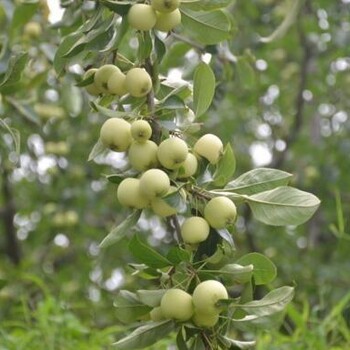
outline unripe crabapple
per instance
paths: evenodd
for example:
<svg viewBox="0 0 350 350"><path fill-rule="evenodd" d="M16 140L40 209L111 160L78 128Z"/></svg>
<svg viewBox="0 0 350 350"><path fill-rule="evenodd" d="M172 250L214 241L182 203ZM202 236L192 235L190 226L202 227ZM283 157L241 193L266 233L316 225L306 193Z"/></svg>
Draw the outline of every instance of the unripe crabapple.
<svg viewBox="0 0 350 350"><path fill-rule="evenodd" d="M127 92L125 84L126 77L124 73L119 70L118 72L116 71L110 76L107 82L107 89L109 93L114 95L121 96L125 95Z"/></svg>
<svg viewBox="0 0 350 350"><path fill-rule="evenodd" d="M122 152L127 150L130 145L132 140L130 130L130 124L123 119L119 118L108 118L102 126L100 132L100 140L104 146L118 152Z"/></svg>
<svg viewBox="0 0 350 350"><path fill-rule="evenodd" d="M178 321L186 321L190 319L193 315L193 311L192 296L186 292L180 289L174 288L166 291L161 300L161 310L164 317L170 319L174 319Z"/></svg>
<svg viewBox="0 0 350 350"><path fill-rule="evenodd" d="M150 138L152 134L152 129L149 123L145 120L137 120L131 123L131 134L134 140L140 142L144 142L150 139Z"/></svg>
<svg viewBox="0 0 350 350"><path fill-rule="evenodd" d="M141 68L132 68L127 72L125 82L125 86L130 95L134 97L141 97L145 96L151 91L152 87L152 80L150 76L145 69Z"/></svg>
<svg viewBox="0 0 350 350"><path fill-rule="evenodd" d="M170 169L175 169L180 167L182 163L186 160L188 153L188 148L186 142L181 139L177 137L171 137L161 142L158 148L158 160L165 168Z"/></svg>
<svg viewBox="0 0 350 350"><path fill-rule="evenodd" d="M130 9L128 13L128 19L130 26L134 28L135 29L143 31L147 31L153 28L156 22L156 15L155 11L152 6L145 4L134 4Z"/></svg>
<svg viewBox="0 0 350 350"><path fill-rule="evenodd" d="M121 74L122 74L119 68L116 66L112 64L106 64L97 69L94 76L94 82L97 88L101 91L105 93L109 93L108 86L108 81L110 78L114 73Z"/></svg>
<svg viewBox="0 0 350 350"><path fill-rule="evenodd" d="M165 13L170 12L172 12L179 7L180 3L180 0L151 0L151 6L152 6L154 10Z"/></svg>
<svg viewBox="0 0 350 350"><path fill-rule="evenodd" d="M196 172L198 167L198 161L195 155L188 153L188 154L185 160L181 165L179 171L177 175L177 178L181 179L186 178L193 176Z"/></svg>
<svg viewBox="0 0 350 350"><path fill-rule="evenodd" d="M92 82L92 83L86 86L85 87L86 90L90 95L97 96L102 92L96 85L95 82ZM84 81L86 79L90 76L96 73L97 71L97 69L96 68L92 68L90 69L84 73L83 78Z"/></svg>
<svg viewBox="0 0 350 350"><path fill-rule="evenodd" d="M181 24L181 13L179 9L177 9L173 11L168 13L157 12L157 20L154 29L164 32L168 32L170 31L180 24Z"/></svg>
<svg viewBox="0 0 350 350"><path fill-rule="evenodd" d="M186 219L181 226L181 235L185 243L192 244L196 244L202 242L206 240L208 236L210 231L210 227L208 223L203 217L194 216Z"/></svg>
<svg viewBox="0 0 350 350"><path fill-rule="evenodd" d="M204 209L204 218L206 219L210 226L216 229L222 229L229 225L234 223L236 219L237 213L236 207L234 203L228 198L224 196L217 196L219 197L212 198L206 205Z"/></svg>
<svg viewBox="0 0 350 350"><path fill-rule="evenodd" d="M144 172L140 178L140 187L141 191L146 198L152 199L156 197L165 195L170 188L170 181L168 175L163 171L159 169L150 169Z"/></svg>
<svg viewBox="0 0 350 350"><path fill-rule="evenodd" d="M119 185L117 191L117 196L118 200L122 206L138 209L142 209L148 206L148 202L147 198L143 196L140 190L140 180L135 178L125 178Z"/></svg>
<svg viewBox="0 0 350 350"><path fill-rule="evenodd" d="M205 158L212 164L216 164L218 161L223 151L223 144L219 137L215 135L211 134L206 134L204 135L198 139L194 146L194 151L199 155Z"/></svg>
<svg viewBox="0 0 350 350"><path fill-rule="evenodd" d="M140 171L144 171L148 169L156 167L158 163L157 153L158 147L156 143L150 140L146 140L145 142L133 142L130 147L128 152L128 156L129 162L134 169Z"/></svg>

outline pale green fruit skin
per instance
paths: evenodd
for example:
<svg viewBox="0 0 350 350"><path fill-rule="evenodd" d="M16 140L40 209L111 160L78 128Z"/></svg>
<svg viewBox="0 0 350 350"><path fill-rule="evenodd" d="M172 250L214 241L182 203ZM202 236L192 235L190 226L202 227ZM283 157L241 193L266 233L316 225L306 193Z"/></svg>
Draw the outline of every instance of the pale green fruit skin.
<svg viewBox="0 0 350 350"><path fill-rule="evenodd" d="M144 171L148 169L156 167L158 164L157 153L158 147L156 143L150 140L145 141L147 142L133 142L130 147L128 152L128 156L129 162L134 169L140 171Z"/></svg>
<svg viewBox="0 0 350 350"><path fill-rule="evenodd" d="M158 322L164 320L165 318L162 312L162 310L160 306L153 308L150 312L150 319L154 322Z"/></svg>
<svg viewBox="0 0 350 350"><path fill-rule="evenodd" d="M194 146L194 151L199 155L205 158L212 164L216 164L220 158L221 155L223 151L223 144L219 137L215 135L211 134L206 134L197 140L197 141Z"/></svg>
<svg viewBox="0 0 350 350"><path fill-rule="evenodd" d="M215 280L207 280L197 285L193 292L193 297L192 295L194 307L197 313L206 314L211 315L220 313L221 309L216 306L216 303L221 299L228 299L228 294L225 286L221 283Z"/></svg>
<svg viewBox="0 0 350 350"><path fill-rule="evenodd" d="M150 124L145 120L137 120L131 123L131 134L134 140L138 142L145 142L150 139L150 138L152 134L152 129Z"/></svg>
<svg viewBox="0 0 350 350"><path fill-rule="evenodd" d="M128 19L130 26L134 28L135 29L143 31L147 31L153 28L156 22L156 15L155 11L150 5L144 4L134 4L130 9L128 13Z"/></svg>
<svg viewBox="0 0 350 350"><path fill-rule="evenodd" d="M182 170L177 176L177 178L181 179L186 178L193 176L196 172L198 168L198 161L196 156L189 152L185 160L181 165Z"/></svg>
<svg viewBox="0 0 350 350"><path fill-rule="evenodd" d="M206 205L204 209L204 218L206 219L210 226L216 229L221 229L235 222L237 215L237 210L235 205L229 198L222 196L217 196L219 197L212 198Z"/></svg>
<svg viewBox="0 0 350 350"><path fill-rule="evenodd" d="M79 216L78 216L77 212L73 211L74 210L69 210L64 214L65 218L66 227L67 226L73 226L77 224L79 220Z"/></svg>
<svg viewBox="0 0 350 350"><path fill-rule="evenodd" d="M95 82L92 83L86 86L85 87L86 90L90 95L97 96L102 92L96 85ZM97 72L97 70L96 68L92 68L85 72L84 77L83 75L83 80L87 79L88 77Z"/></svg>
<svg viewBox="0 0 350 350"><path fill-rule="evenodd" d="M135 178L125 178L119 185L117 191L117 199L121 205L126 207L138 209L142 209L148 206L149 202L142 194L140 190L140 180Z"/></svg>
<svg viewBox="0 0 350 350"><path fill-rule="evenodd" d="M150 76L146 70L142 68L132 68L127 72L125 82L125 86L130 95L134 97L141 97L145 96L151 91L152 87L152 80Z"/></svg>
<svg viewBox="0 0 350 350"><path fill-rule="evenodd" d="M104 146L118 152L123 152L127 150L131 144L132 140L130 129L130 124L123 119L119 118L110 118L105 121L101 128L100 133L100 140Z"/></svg>
<svg viewBox="0 0 350 350"><path fill-rule="evenodd" d="M208 223L203 217L193 216L185 220L181 226L181 235L185 243L192 244L196 244L202 242L206 240L208 236L210 231L210 227Z"/></svg>
<svg viewBox="0 0 350 350"><path fill-rule="evenodd" d="M194 311L193 306L192 300L192 296L184 291L183 290L174 288L175 289L170 289L166 291L161 300L161 309L163 314L165 318L170 319L174 319L178 321L185 321L189 320L192 316Z"/></svg>
<svg viewBox="0 0 350 350"><path fill-rule="evenodd" d="M179 7L180 3L180 0L151 0L151 6L152 6L154 10L164 13L172 12Z"/></svg>
<svg viewBox="0 0 350 350"><path fill-rule="evenodd" d="M126 78L125 74L120 71L119 72L115 71L117 72L112 73L107 82L107 89L109 93L114 95L121 96L125 95L127 92L125 85L125 82Z"/></svg>
<svg viewBox="0 0 350 350"><path fill-rule="evenodd" d="M120 69L116 66L111 64L106 64L97 69L94 76L94 82L96 87L101 91L105 93L109 93L108 86L108 81L112 75L112 74L117 73L121 73Z"/></svg>
<svg viewBox="0 0 350 350"><path fill-rule="evenodd" d="M168 175L163 171L159 169L149 169L143 173L140 179L140 185L141 191L146 198L152 199L156 197L165 195L169 191L170 187L170 181Z"/></svg>
<svg viewBox="0 0 350 350"><path fill-rule="evenodd" d="M192 320L195 325L201 328L210 328L215 326L219 319L219 315L218 313L210 314L202 313L198 312L195 310Z"/></svg>
<svg viewBox="0 0 350 350"><path fill-rule="evenodd" d="M39 37L42 33L42 28L39 22L29 21L24 27L24 34L28 37L32 39L35 39Z"/></svg>
<svg viewBox="0 0 350 350"><path fill-rule="evenodd" d="M151 201L151 207L154 213L159 216L164 217L166 217L174 215L177 213L177 210L171 206L161 198L156 198Z"/></svg>
<svg viewBox="0 0 350 350"><path fill-rule="evenodd" d="M181 139L177 137L171 137L161 142L158 148L158 159L162 166L168 169L173 170L179 168L186 159L188 154L188 148L186 142Z"/></svg>
<svg viewBox="0 0 350 350"><path fill-rule="evenodd" d="M154 29L164 32L168 32L175 28L177 26L181 24L181 13L179 9L177 9L169 13L167 13L157 12L157 20Z"/></svg>

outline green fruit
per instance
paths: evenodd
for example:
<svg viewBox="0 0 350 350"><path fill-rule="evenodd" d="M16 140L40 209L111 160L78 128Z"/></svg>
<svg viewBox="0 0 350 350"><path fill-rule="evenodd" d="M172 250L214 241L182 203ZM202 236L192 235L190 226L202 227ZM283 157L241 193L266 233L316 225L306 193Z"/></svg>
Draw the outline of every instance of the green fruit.
<svg viewBox="0 0 350 350"><path fill-rule="evenodd" d="M64 214L65 220L65 225L68 226L73 226L77 224L79 220L79 216L78 216L77 212L73 211L74 210L69 210Z"/></svg>
<svg viewBox="0 0 350 350"><path fill-rule="evenodd" d="M127 92L125 85L125 80L126 78L125 74L120 71L116 71L111 75L107 82L107 89L109 93L114 95L121 96L125 95Z"/></svg>
<svg viewBox="0 0 350 350"><path fill-rule="evenodd" d="M165 195L170 188L170 181L168 175L163 171L159 169L150 169L143 173L140 179L140 185L141 191L146 198L152 199L156 197Z"/></svg>
<svg viewBox="0 0 350 350"><path fill-rule="evenodd" d="M186 142L181 139L177 137L171 137L161 142L158 148L158 159L162 166L168 169L175 169L180 167L186 159L188 154L188 148Z"/></svg>
<svg viewBox="0 0 350 350"><path fill-rule="evenodd" d="M24 27L24 35L31 39L36 39L42 34L42 30L41 25L37 22L36 22L30 21L32 22L28 22Z"/></svg>
<svg viewBox="0 0 350 350"><path fill-rule="evenodd" d="M174 319L178 321L187 321L192 317L193 313L193 308L192 299L191 295L180 289L173 288L175 289L170 289L166 291L161 300L161 310L164 317L170 319Z"/></svg>
<svg viewBox="0 0 350 350"><path fill-rule="evenodd" d="M97 96L102 92L96 85L95 82L92 83L86 86L85 87L86 90L90 95ZM96 73L97 71L97 69L96 68L92 68L85 72L84 77L83 75L83 80L87 79L90 76Z"/></svg>
<svg viewBox="0 0 350 350"><path fill-rule="evenodd" d="M152 134L152 129L150 124L145 120L137 120L131 123L131 134L134 140L138 142L144 142L150 139L150 138Z"/></svg>
<svg viewBox="0 0 350 350"><path fill-rule="evenodd" d="M207 280L197 285L193 292L193 302L196 313L212 315L215 314L220 313L221 309L216 305L219 300L224 299L228 299L228 294L225 286L221 283L215 280Z"/></svg>
<svg viewBox="0 0 350 350"><path fill-rule="evenodd" d="M130 124L123 119L119 118L110 118L105 121L101 128L100 133L100 140L104 146L118 152L122 152L126 151L129 147L132 141L130 129Z"/></svg>
<svg viewBox="0 0 350 350"><path fill-rule="evenodd" d="M138 209L142 209L148 206L149 202L142 194L140 190L140 180L133 178L125 178L119 185L117 191L117 198L121 205L127 207Z"/></svg>
<svg viewBox="0 0 350 350"><path fill-rule="evenodd" d="M160 306L153 308L150 312L150 319L154 322L158 322L164 320L165 318L162 312L162 310Z"/></svg>
<svg viewBox="0 0 350 350"><path fill-rule="evenodd" d="M194 324L199 327L202 328L210 328L214 326L218 322L219 318L219 314L217 313L209 314L197 312L197 310L196 309L192 318Z"/></svg>
<svg viewBox="0 0 350 350"><path fill-rule="evenodd" d="M237 214L236 206L229 198L222 196L217 196L219 197L212 198L206 205L204 209L204 218L206 219L210 226L216 229L221 229L235 222Z"/></svg>
<svg viewBox="0 0 350 350"><path fill-rule="evenodd" d="M94 76L94 82L96 87L101 91L105 93L109 93L108 86L108 81L110 78L114 73L121 74L121 73L120 69L116 66L111 64L106 64L97 69Z"/></svg>
<svg viewBox="0 0 350 350"><path fill-rule="evenodd" d="M125 86L130 95L134 97L141 97L145 96L151 91L152 87L152 80L150 76L146 70L142 68L132 68L127 72L125 82Z"/></svg>
<svg viewBox="0 0 350 350"><path fill-rule="evenodd" d="M130 9L128 13L128 19L130 26L137 30L146 31L151 30L154 26L156 22L157 19L155 11L150 5L144 4L134 4Z"/></svg>
<svg viewBox="0 0 350 350"><path fill-rule="evenodd" d="M154 10L165 13L172 12L179 7L180 3L180 0L151 0L151 6L152 6Z"/></svg>
<svg viewBox="0 0 350 350"><path fill-rule="evenodd" d="M208 236L210 231L210 227L207 221L201 217L195 216L186 219L181 226L181 235L185 243L196 244L202 242L206 240Z"/></svg>
<svg viewBox="0 0 350 350"><path fill-rule="evenodd" d="M128 152L128 156L129 162L134 169L140 171L144 171L148 169L156 167L158 165L157 152L158 148L157 144L150 140L145 141L147 142L133 142L130 147Z"/></svg>
<svg viewBox="0 0 350 350"><path fill-rule="evenodd" d="M210 134L205 134L199 139L197 141L194 146L194 151L199 155L205 158L212 164L216 164L218 161L223 151L223 144L221 140L216 135Z"/></svg>
<svg viewBox="0 0 350 350"><path fill-rule="evenodd" d="M168 13L157 12L157 20L154 29L164 32L168 32L175 28L177 26L181 24L181 13L179 9L177 9L172 12Z"/></svg>
<svg viewBox="0 0 350 350"><path fill-rule="evenodd" d="M176 177L181 179L183 178L187 178L192 176L196 173L198 166L198 162L197 157L190 153L189 152L185 160L181 165L179 171Z"/></svg>

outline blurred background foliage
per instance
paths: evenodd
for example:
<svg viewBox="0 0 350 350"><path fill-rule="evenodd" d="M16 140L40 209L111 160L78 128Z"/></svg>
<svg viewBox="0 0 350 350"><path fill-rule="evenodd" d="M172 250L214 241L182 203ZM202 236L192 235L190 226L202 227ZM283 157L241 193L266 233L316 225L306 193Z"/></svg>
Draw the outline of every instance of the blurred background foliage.
<svg viewBox="0 0 350 350"><path fill-rule="evenodd" d="M251 251L259 251L271 258L278 267L278 278L274 285L291 284L296 285L296 298L287 313L283 327L273 333L261 334L258 349L345 349L350 347L349 325L350 321L349 301L350 239L348 220L350 209L350 162L348 157L350 150L349 90L350 78L350 1L305 0L293 24L284 36L268 43L262 43L259 37L268 38L290 12L293 0L237 0L229 9L235 18L236 36L223 45L203 47L181 37L181 28L158 69L162 75L176 78L191 79L196 65L201 57L209 61L217 77L218 84L213 106L198 122L203 123L203 132L210 130L233 145L237 159L237 175L256 167L275 167L294 174L294 183L299 188L316 194L322 201L321 207L311 221L299 227L269 227L252 220L249 211L242 208L235 238L238 255ZM97 163L86 162L88 155L97 139L102 118L89 107L89 95L75 85L86 68L73 61L64 75L57 76L53 68L53 59L61 37L76 30L85 20L93 15L94 1L60 1L65 11L60 21L58 9L49 8L46 1L19 1L3 0L0 5L0 80L4 79L9 68L9 57L24 52L28 54L21 79L0 90L0 278L0 349L107 349L122 326L118 323L112 306L114 297L120 288L134 289L140 286L127 266L131 259L124 241L101 252L99 243L111 227L126 215L116 202L115 189L103 176L123 164L123 158L112 154L99 158ZM153 231L155 244L168 239L166 233L155 220L147 227ZM132 40L124 46L128 57L133 58L134 47ZM16 143L20 143L20 153L16 153ZM154 349L164 349L166 345L160 344Z"/></svg>

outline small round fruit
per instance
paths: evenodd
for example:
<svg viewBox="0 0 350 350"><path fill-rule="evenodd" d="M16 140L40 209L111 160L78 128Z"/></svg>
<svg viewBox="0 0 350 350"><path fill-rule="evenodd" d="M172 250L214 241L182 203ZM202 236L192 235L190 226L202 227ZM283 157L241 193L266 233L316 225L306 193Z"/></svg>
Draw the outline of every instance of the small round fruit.
<svg viewBox="0 0 350 350"><path fill-rule="evenodd" d="M179 7L180 3L180 0L151 0L151 6L152 6L154 10L165 13L170 12L172 12Z"/></svg>
<svg viewBox="0 0 350 350"><path fill-rule="evenodd" d="M168 169L175 169L180 167L186 159L188 154L188 148L186 142L181 139L177 137L171 137L161 142L158 148L158 159L162 166Z"/></svg>
<svg viewBox="0 0 350 350"><path fill-rule="evenodd" d="M218 322L219 318L219 314L217 313L209 314L197 312L195 309L195 311L192 319L194 324L199 327L204 328L210 328L214 326Z"/></svg>
<svg viewBox="0 0 350 350"><path fill-rule="evenodd" d="M210 227L208 223L204 218L196 216L192 216L194 217L187 218L183 223L181 227L181 235L185 243L196 244L202 242L206 240L208 236L210 231Z"/></svg>
<svg viewBox="0 0 350 350"><path fill-rule="evenodd" d="M193 315L193 311L192 296L183 290L174 288L175 289L170 289L166 291L161 300L161 309L163 314L165 318L172 319L179 321L186 321L190 319Z"/></svg>
<svg viewBox="0 0 350 350"><path fill-rule="evenodd" d="M30 22L28 22L24 27L24 33L28 38L35 39L39 37L42 33L42 29L40 23L32 21Z"/></svg>
<svg viewBox="0 0 350 350"><path fill-rule="evenodd" d="M120 74L121 73L120 69L116 66L112 64L106 64L97 69L94 76L94 82L98 89L103 92L105 93L109 93L108 86L108 81L113 74L116 73Z"/></svg>
<svg viewBox="0 0 350 350"><path fill-rule="evenodd" d="M96 85L95 82L92 82L92 83L86 86L85 87L86 90L90 95L97 96L102 92ZM96 68L92 68L85 72L83 76L83 80L87 79L89 77L97 72L97 70Z"/></svg>
<svg viewBox="0 0 350 350"><path fill-rule="evenodd" d="M212 164L216 164L218 161L223 151L223 144L219 137L215 135L211 134L206 134L204 135L198 139L194 146L194 151L199 155L205 158Z"/></svg>
<svg viewBox="0 0 350 350"><path fill-rule="evenodd" d="M179 172L177 175L177 178L181 179L183 178L187 178L192 176L196 173L198 166L198 162L197 157L190 153L189 152L184 162L181 164Z"/></svg>
<svg viewBox="0 0 350 350"><path fill-rule="evenodd" d="M164 32L168 32L175 28L177 26L181 24L181 13L179 9L177 9L172 12L168 13L157 12L157 19L156 23L154 27L157 30Z"/></svg>
<svg viewBox="0 0 350 350"><path fill-rule="evenodd" d="M121 96L125 95L127 92L125 85L125 81L126 77L124 73L120 71L112 73L107 82L107 89L109 93L114 95Z"/></svg>
<svg viewBox="0 0 350 350"><path fill-rule="evenodd" d="M146 198L152 199L156 197L165 195L170 188L170 181L168 175L163 171L159 169L150 169L143 173L140 179L140 187L141 191Z"/></svg>
<svg viewBox="0 0 350 350"><path fill-rule="evenodd" d="M142 209L148 206L148 201L142 194L140 190L140 180L135 178L125 178L119 185L117 191L117 198L121 205L127 207L138 209Z"/></svg>
<svg viewBox="0 0 350 350"><path fill-rule="evenodd" d="M141 97L145 96L151 91L152 87L152 80L150 76L146 70L142 68L132 68L127 72L125 82L125 86L130 95L134 97Z"/></svg>
<svg viewBox="0 0 350 350"><path fill-rule="evenodd" d="M221 229L235 222L237 214L236 206L229 198L222 196L217 196L219 197L212 198L206 205L204 209L204 217L211 227L217 229Z"/></svg>
<svg viewBox="0 0 350 350"><path fill-rule="evenodd" d="M64 214L66 226L73 226L77 224L79 220L79 217L77 213L73 210L69 210Z"/></svg>
<svg viewBox="0 0 350 350"><path fill-rule="evenodd" d="M138 142L144 142L150 139L150 138L152 134L152 129L150 124L145 120L137 120L131 123L131 134L134 140Z"/></svg>
<svg viewBox="0 0 350 350"><path fill-rule="evenodd" d="M197 313L213 315L221 312L220 308L216 305L219 300L224 299L228 299L228 294L225 286L221 283L215 280L207 280L197 285L193 292L193 301L194 307Z"/></svg>
<svg viewBox="0 0 350 350"><path fill-rule="evenodd" d="M140 171L144 171L148 169L156 167L158 164L157 153L158 147L156 143L150 140L145 141L147 142L133 142L130 147L128 152L128 156L129 162L134 169Z"/></svg>
<svg viewBox="0 0 350 350"><path fill-rule="evenodd" d="M151 202L151 206L153 213L161 217L166 217L174 215L177 213L177 210L169 205L166 201L161 198L154 198Z"/></svg>
<svg viewBox="0 0 350 350"><path fill-rule="evenodd" d="M134 28L135 29L143 31L147 31L153 28L156 22L156 15L155 11L152 7L152 6L145 4L134 4L130 9L128 13L128 19L130 26Z"/></svg>
<svg viewBox="0 0 350 350"><path fill-rule="evenodd" d="M129 147L132 141L130 129L130 124L123 119L119 118L110 118L105 121L101 128L100 133L100 140L104 146L118 152L122 152L126 151Z"/></svg>
<svg viewBox="0 0 350 350"><path fill-rule="evenodd" d="M154 322L158 322L164 320L165 318L162 312L162 310L160 306L153 308L150 312L150 319Z"/></svg>

